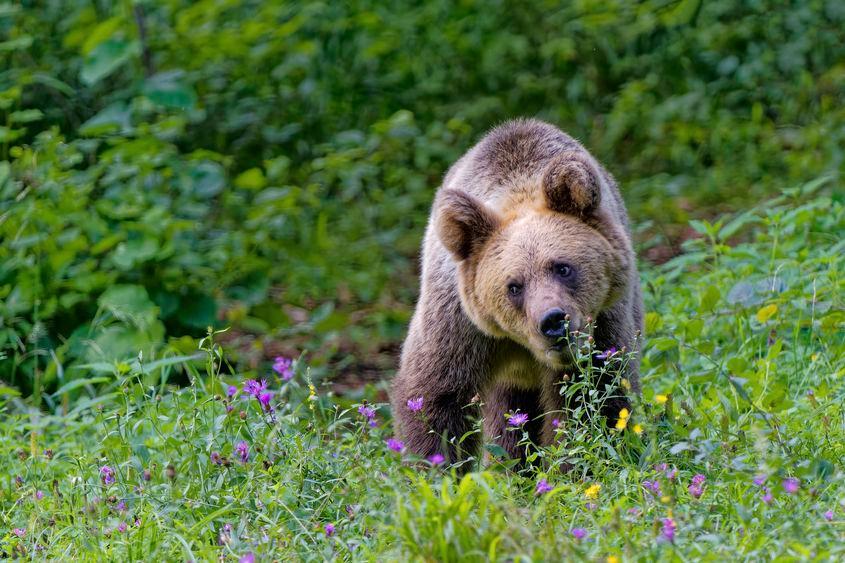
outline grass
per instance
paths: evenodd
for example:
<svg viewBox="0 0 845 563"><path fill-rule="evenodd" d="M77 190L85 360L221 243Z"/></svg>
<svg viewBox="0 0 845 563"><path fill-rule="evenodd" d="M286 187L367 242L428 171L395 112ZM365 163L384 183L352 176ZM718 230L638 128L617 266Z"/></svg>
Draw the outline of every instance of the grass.
<svg viewBox="0 0 845 563"><path fill-rule="evenodd" d="M785 192L779 199L714 223L693 223L700 236L687 242L684 255L644 273L648 313L645 345L641 356L643 389L624 431L566 427L564 444L537 451L535 467L518 473L492 448L480 470L461 477L444 465L402 463L409 457L386 446L392 434L387 405L371 402L372 416L358 403L333 395L327 382L314 381L304 359L297 360L291 380L277 378L270 366L245 371L228 364L216 332L201 342L200 356L151 359L138 357L116 365L87 365L85 375L44 398L49 410L35 409L11 387L0 387L0 433L4 454L0 500L0 551L3 555L38 559L125 560L256 560L688 560L841 560L845 554L845 471L845 384L845 278L845 207L827 179ZM247 379L268 379L272 412L242 390ZM190 383L180 388L168 382L178 365L188 371ZM537 493L542 479L552 490Z"/></svg>

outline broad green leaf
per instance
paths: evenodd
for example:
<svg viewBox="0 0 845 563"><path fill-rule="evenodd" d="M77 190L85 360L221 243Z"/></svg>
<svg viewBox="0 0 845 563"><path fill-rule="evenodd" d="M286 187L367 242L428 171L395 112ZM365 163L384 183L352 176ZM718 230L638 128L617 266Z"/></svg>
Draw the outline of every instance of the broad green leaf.
<svg viewBox="0 0 845 563"><path fill-rule="evenodd" d="M97 45L85 59L80 72L80 79L87 85L92 86L115 71L139 53L140 47L138 42L115 39L109 39Z"/></svg>

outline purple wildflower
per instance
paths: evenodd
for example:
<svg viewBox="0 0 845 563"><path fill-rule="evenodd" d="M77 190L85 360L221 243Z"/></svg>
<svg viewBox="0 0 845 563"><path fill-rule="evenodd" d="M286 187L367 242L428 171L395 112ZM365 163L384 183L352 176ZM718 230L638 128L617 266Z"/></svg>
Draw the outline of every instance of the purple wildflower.
<svg viewBox="0 0 845 563"><path fill-rule="evenodd" d="M536 486L535 494L540 495L547 493L553 490L553 487L549 484L545 478L539 480Z"/></svg>
<svg viewBox="0 0 845 563"><path fill-rule="evenodd" d="M561 423L559 419L558 418L554 418L552 421L552 427L556 429L560 427Z"/></svg>
<svg viewBox="0 0 845 563"><path fill-rule="evenodd" d="M572 536L577 540L581 540L585 538L587 535L587 531L583 528L573 528L571 531Z"/></svg>
<svg viewBox="0 0 845 563"><path fill-rule="evenodd" d="M672 481L676 478L677 474L677 470L675 467L671 467L665 471L665 475L668 480Z"/></svg>
<svg viewBox="0 0 845 563"><path fill-rule="evenodd" d="M222 458L219 452L215 451L212 451L210 455L210 459L213 464L218 465L222 465Z"/></svg>
<svg viewBox="0 0 845 563"><path fill-rule="evenodd" d="M376 409L372 407L365 404L361 404L358 409L359 414L365 416L368 420L372 420L375 417Z"/></svg>
<svg viewBox="0 0 845 563"><path fill-rule="evenodd" d="M254 563L256 559L254 554L252 552L248 552L239 558L239 563Z"/></svg>
<svg viewBox="0 0 845 563"><path fill-rule="evenodd" d="M26 533L26 529L24 528L15 528L11 531L19 538L23 538Z"/></svg>
<svg viewBox="0 0 845 563"><path fill-rule="evenodd" d="M611 348L602 353L598 353L596 354L596 358L601 360L605 360L617 353L617 349L615 347L611 347Z"/></svg>
<svg viewBox="0 0 845 563"><path fill-rule="evenodd" d="M419 397L414 399L408 399L407 404L408 409L412 412L418 412L422 409L423 403L423 397Z"/></svg>
<svg viewBox="0 0 845 563"><path fill-rule="evenodd" d="M115 510L119 512L126 512L127 510L127 506L125 502L126 501L120 500L115 506Z"/></svg>
<svg viewBox="0 0 845 563"><path fill-rule="evenodd" d="M599 506L595 503L591 502L588 502L585 504L585 508L590 511L595 511L598 507Z"/></svg>
<svg viewBox="0 0 845 563"><path fill-rule="evenodd" d="M706 480L705 476L701 474L696 474L692 479L690 484L688 487L688 491L691 496L696 499L700 498L703 493L703 486Z"/></svg>
<svg viewBox="0 0 845 563"><path fill-rule="evenodd" d="M405 444L401 441L394 438L389 438L386 442L389 449L398 453L402 453L405 448Z"/></svg>
<svg viewBox="0 0 845 563"><path fill-rule="evenodd" d="M834 512L831 510L827 510L824 514L824 516L825 520L830 521L832 521L834 517Z"/></svg>
<svg viewBox="0 0 845 563"><path fill-rule="evenodd" d="M758 475L753 478L753 483L758 486L763 486L767 480L767 476L762 474Z"/></svg>
<svg viewBox="0 0 845 563"><path fill-rule="evenodd" d="M244 384L243 389L244 393L258 397L258 395L268 387L266 380L256 381L258 380L248 379Z"/></svg>
<svg viewBox="0 0 845 563"><path fill-rule="evenodd" d="M324 529L326 536L329 537L333 535L335 531L335 527L332 523L329 523L325 524Z"/></svg>
<svg viewBox="0 0 845 563"><path fill-rule="evenodd" d="M234 406L230 404L225 405L225 409L227 413L231 413L234 409Z"/></svg>
<svg viewBox="0 0 845 563"><path fill-rule="evenodd" d="M100 468L100 476L102 481L104 485L109 485L115 482L114 472L113 469L106 465L105 465Z"/></svg>
<svg viewBox="0 0 845 563"><path fill-rule="evenodd" d="M661 519L662 522L661 537L667 541L672 542L674 541L675 533L677 526L675 522L672 518L669 517Z"/></svg>
<svg viewBox="0 0 845 563"><path fill-rule="evenodd" d="M771 504L773 500L773 496L770 491L768 487L763 487L763 490L762 501L767 505Z"/></svg>
<svg viewBox="0 0 845 563"><path fill-rule="evenodd" d="M279 356L275 358L272 369L285 381L290 381L294 375L294 371L292 367L293 360L289 358Z"/></svg>
<svg viewBox="0 0 845 563"><path fill-rule="evenodd" d="M529 418L528 414L524 413L511 413L508 422L509 425L519 427L517 426L521 426L527 422Z"/></svg>
<svg viewBox="0 0 845 563"><path fill-rule="evenodd" d="M435 453L427 458L429 462L433 465L438 465L442 464L445 460L445 458L442 454L438 453Z"/></svg>
<svg viewBox="0 0 845 563"><path fill-rule="evenodd" d="M795 494L798 490L800 486L800 480L793 477L789 477L782 482L783 489L789 494Z"/></svg>
<svg viewBox="0 0 845 563"><path fill-rule="evenodd" d="M127 530L127 526L126 523L121 521L117 526L117 530L122 533L126 531Z"/></svg>
<svg viewBox="0 0 845 563"><path fill-rule="evenodd" d="M36 500L40 500L39 501L43 499L44 495L43 491L38 490L35 492L35 496Z"/></svg>
<svg viewBox="0 0 845 563"><path fill-rule="evenodd" d="M256 396L263 409L267 412L273 412L273 409L270 403L271 403L274 393L270 391L263 391Z"/></svg>
<svg viewBox="0 0 845 563"><path fill-rule="evenodd" d="M238 455L242 463L247 463L249 456L249 444L245 441L241 441L235 446L235 451Z"/></svg>
<svg viewBox="0 0 845 563"><path fill-rule="evenodd" d="M648 492L655 496L659 496L661 493L661 488L660 483L656 480L651 481L645 480L642 485Z"/></svg>
<svg viewBox="0 0 845 563"><path fill-rule="evenodd" d="M236 386L232 385L231 385L227 387L227 389L226 393L229 398L233 397L237 394L238 390Z"/></svg>

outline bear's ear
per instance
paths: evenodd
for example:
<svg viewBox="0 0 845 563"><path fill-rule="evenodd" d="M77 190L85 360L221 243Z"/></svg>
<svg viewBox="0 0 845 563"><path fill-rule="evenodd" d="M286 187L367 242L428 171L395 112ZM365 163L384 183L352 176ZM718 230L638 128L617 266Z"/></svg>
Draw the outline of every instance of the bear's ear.
<svg viewBox="0 0 845 563"><path fill-rule="evenodd" d="M438 210L438 221L435 229L441 241L448 251L454 255L457 260L465 260L480 249L499 226L500 220L496 213L479 200L467 193L456 190L446 189L439 193L435 204Z"/></svg>
<svg viewBox="0 0 845 563"><path fill-rule="evenodd" d="M547 207L554 211L579 215L585 215L593 212L598 208L601 200L601 185L598 171L588 157L578 152L566 151L554 157L548 166L543 176L543 190Z"/></svg>

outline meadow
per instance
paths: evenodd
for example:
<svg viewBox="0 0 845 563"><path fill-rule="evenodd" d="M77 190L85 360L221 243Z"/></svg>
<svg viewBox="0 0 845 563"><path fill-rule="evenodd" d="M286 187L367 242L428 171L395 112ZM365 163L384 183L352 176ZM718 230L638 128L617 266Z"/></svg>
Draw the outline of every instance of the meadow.
<svg viewBox="0 0 845 563"><path fill-rule="evenodd" d="M0 555L28 559L231 561L309 560L532 561L843 560L845 545L845 193L841 179L845 141L845 14L836 2L754 3L679 1L539 3L263 2L152 0L121 2L49 1L0 3L0 393ZM643 391L615 429L588 415L586 424L560 426L560 445L540 449L526 442L532 466L520 469L492 443L466 475L441 459L416 460L394 434L386 391L417 293L417 252L434 191L449 164L494 124L517 115L541 116L581 139L618 179L632 219L647 310L643 347L611 356L639 355Z"/></svg>

